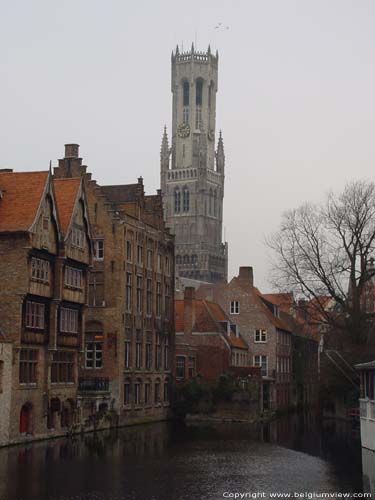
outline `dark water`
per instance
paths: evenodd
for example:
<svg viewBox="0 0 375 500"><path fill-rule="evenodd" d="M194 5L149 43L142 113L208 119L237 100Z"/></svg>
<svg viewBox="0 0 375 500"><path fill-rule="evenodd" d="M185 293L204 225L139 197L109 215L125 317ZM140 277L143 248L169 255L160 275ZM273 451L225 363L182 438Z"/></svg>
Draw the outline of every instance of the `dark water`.
<svg viewBox="0 0 375 500"><path fill-rule="evenodd" d="M322 426L310 415L292 415L263 426L229 425L205 426L190 426L162 423L85 435L71 440L61 439L4 449L0 449L0 500L30 499L141 500L213 500L225 498L224 493L244 492L263 493L267 499L270 492L362 492L361 449L358 435L350 427L332 422Z"/></svg>

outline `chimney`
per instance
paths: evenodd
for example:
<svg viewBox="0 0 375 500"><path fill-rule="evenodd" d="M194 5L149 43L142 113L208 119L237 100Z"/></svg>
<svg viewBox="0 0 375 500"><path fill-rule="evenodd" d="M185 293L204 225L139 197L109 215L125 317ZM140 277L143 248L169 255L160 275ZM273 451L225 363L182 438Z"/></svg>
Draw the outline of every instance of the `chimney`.
<svg viewBox="0 0 375 500"><path fill-rule="evenodd" d="M245 266L247 267L241 266L239 269L239 277L238 275L239 280L245 282L252 287L253 287L253 268L250 266Z"/></svg>
<svg viewBox="0 0 375 500"><path fill-rule="evenodd" d="M79 156L79 145L77 144L65 144L65 158L78 158Z"/></svg>
<svg viewBox="0 0 375 500"><path fill-rule="evenodd" d="M184 292L184 333L192 333L193 326L194 320L194 312L193 301L195 297L195 291L194 287L185 287Z"/></svg>

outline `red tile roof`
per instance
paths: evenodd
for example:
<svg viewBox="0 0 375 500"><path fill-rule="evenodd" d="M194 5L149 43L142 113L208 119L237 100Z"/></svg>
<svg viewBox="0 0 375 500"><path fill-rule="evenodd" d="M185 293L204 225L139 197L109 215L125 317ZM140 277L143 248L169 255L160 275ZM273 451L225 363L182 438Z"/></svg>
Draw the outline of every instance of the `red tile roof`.
<svg viewBox="0 0 375 500"><path fill-rule="evenodd" d="M277 328L284 331L291 332L290 327L282 321L279 317L272 313L265 303L264 300L268 301L264 297L256 287L254 287L255 295L265 314L271 323Z"/></svg>
<svg viewBox="0 0 375 500"><path fill-rule="evenodd" d="M235 334L231 332L229 337L228 335L227 338L227 339L232 347L249 350L248 349L248 346L242 337L237 337Z"/></svg>
<svg viewBox="0 0 375 500"><path fill-rule="evenodd" d="M63 233L66 234L73 214L73 211L77 196L81 183L81 178L62 178L60 179L54 179L53 182L60 224L60 228Z"/></svg>
<svg viewBox="0 0 375 500"><path fill-rule="evenodd" d="M28 231L34 222L40 205L42 195L45 188L49 173L47 170L43 172L0 172L0 189L2 196L0 199L0 232L5 232Z"/></svg>
<svg viewBox="0 0 375 500"><path fill-rule="evenodd" d="M294 302L293 293L271 293L269 294L262 294L263 297L268 301L278 306L280 310L284 311L285 312L290 313L291 309L293 306Z"/></svg>

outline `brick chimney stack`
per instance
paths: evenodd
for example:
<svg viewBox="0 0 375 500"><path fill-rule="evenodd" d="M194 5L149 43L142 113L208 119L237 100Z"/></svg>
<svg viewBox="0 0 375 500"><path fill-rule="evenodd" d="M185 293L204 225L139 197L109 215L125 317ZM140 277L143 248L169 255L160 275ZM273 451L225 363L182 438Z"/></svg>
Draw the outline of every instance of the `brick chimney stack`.
<svg viewBox="0 0 375 500"><path fill-rule="evenodd" d="M65 144L65 158L78 158L79 156L79 145L77 144Z"/></svg>
<svg viewBox="0 0 375 500"><path fill-rule="evenodd" d="M64 158L58 160L58 167L54 168L54 178L73 178L80 177L86 174L87 167L82 165L82 158L79 157L79 144L65 144L65 154Z"/></svg>
<svg viewBox="0 0 375 500"><path fill-rule="evenodd" d="M248 267L241 266L239 269L239 275L238 277L240 281L246 282L252 287L254 286L253 279L253 268L250 266L246 266Z"/></svg>

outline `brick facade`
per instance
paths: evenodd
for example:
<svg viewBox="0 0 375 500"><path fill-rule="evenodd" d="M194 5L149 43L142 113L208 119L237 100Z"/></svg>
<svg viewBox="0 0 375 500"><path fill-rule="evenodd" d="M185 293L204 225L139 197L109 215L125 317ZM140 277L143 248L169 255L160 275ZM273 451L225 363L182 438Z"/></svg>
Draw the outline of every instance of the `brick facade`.
<svg viewBox="0 0 375 500"><path fill-rule="evenodd" d="M60 160L54 174L56 178L82 177L86 188L95 250L94 266L90 273L89 292L89 306L85 320L86 335L85 358L80 370L80 402L86 427L105 425L105 417L121 425L168 418L170 414L170 388L172 380L174 336L174 240L164 226L160 193L150 197L144 194L143 182L141 177L137 183L128 185L99 186L86 171L78 154L78 145L67 145L64 158Z"/></svg>
<svg viewBox="0 0 375 500"><path fill-rule="evenodd" d="M10 417L7 442L16 442L66 433L74 424L77 412L78 367L84 332L83 327L84 310L86 299L87 272L91 257L91 241L86 206L84 189L80 179L72 179L68 182L55 184L50 172L13 173L0 171L0 189L3 193L0 203L0 273L2 280L0 307L1 327L12 346L12 357L11 374L7 368L5 375L11 378ZM9 359L9 347L6 352Z"/></svg>
<svg viewBox="0 0 375 500"><path fill-rule="evenodd" d="M264 298L253 284L253 269L249 267L240 267L239 275L226 284L202 285L197 291L197 296L217 302L229 316L238 326L241 335L249 346L250 364L259 365L263 364L262 370L263 380L263 408L287 408L290 404L291 389L292 349L292 336L289 327L281 320L278 308Z"/></svg>
<svg viewBox="0 0 375 500"><path fill-rule="evenodd" d="M195 298L195 292L193 288L186 286L183 300L176 300L175 304L176 324L176 366L175 370L176 382L180 384L198 376L203 383L216 383L220 376L233 367L248 366L248 346L238 334L235 325L230 323L230 321L218 304Z"/></svg>

